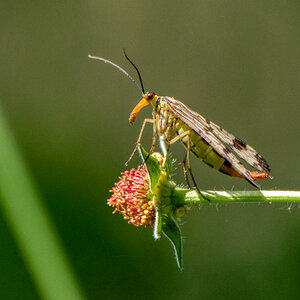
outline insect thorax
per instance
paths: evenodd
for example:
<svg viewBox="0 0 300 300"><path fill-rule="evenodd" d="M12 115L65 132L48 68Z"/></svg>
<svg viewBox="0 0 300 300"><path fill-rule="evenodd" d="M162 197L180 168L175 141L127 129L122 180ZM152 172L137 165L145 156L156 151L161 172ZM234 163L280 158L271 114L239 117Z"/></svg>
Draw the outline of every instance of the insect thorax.
<svg viewBox="0 0 300 300"><path fill-rule="evenodd" d="M160 136L165 135L166 140L169 141L175 136L178 130L183 124L183 122L171 111L166 102L166 97L159 97L156 102L156 106L154 108L154 112L157 117L158 115L158 122L157 127L158 133Z"/></svg>
<svg viewBox="0 0 300 300"><path fill-rule="evenodd" d="M169 141L174 137L188 131L190 132L190 136L186 135L181 138L181 141L186 147L189 139L190 139L190 149L193 154L197 157L201 159L207 164L215 169L219 170L223 163L224 163L224 159L214 151L212 147L208 143L204 141L200 135L187 125L177 116L171 110L169 106L173 99L168 97L159 97L154 108L154 112L158 120L157 129L159 136L165 135L166 140Z"/></svg>

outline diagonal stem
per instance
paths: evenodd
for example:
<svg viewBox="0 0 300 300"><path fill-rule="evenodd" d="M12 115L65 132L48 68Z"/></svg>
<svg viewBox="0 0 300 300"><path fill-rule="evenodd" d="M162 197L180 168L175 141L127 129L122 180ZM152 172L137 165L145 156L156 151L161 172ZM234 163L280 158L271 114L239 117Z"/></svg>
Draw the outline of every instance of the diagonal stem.
<svg viewBox="0 0 300 300"><path fill-rule="evenodd" d="M1 142L0 153L0 207L3 212L19 247L20 251L40 295L44 299L72 299L76 300L85 299L62 245L61 241L49 216L34 183L30 173L23 159L19 149L1 109L0 110L0 138Z"/></svg>

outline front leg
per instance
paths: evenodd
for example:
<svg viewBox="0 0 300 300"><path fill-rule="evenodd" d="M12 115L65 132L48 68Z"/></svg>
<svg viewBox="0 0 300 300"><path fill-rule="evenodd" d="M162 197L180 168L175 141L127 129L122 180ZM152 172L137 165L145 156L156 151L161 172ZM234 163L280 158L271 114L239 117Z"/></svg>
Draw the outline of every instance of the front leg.
<svg viewBox="0 0 300 300"><path fill-rule="evenodd" d="M151 119L145 118L142 127L137 140L136 145L130 157L126 163L125 162L126 167L131 160L133 156L137 150L141 140L142 136L146 123L153 123L155 128L155 119ZM153 143L154 142L156 143L156 139L155 137L155 142L154 139L153 137L152 145ZM152 147L151 148L152 150Z"/></svg>
<svg viewBox="0 0 300 300"><path fill-rule="evenodd" d="M159 123L159 117L158 115L154 115L155 119L153 119L153 135L151 149L150 147L149 155L152 154L156 146L157 138L157 134L159 131L158 125Z"/></svg>

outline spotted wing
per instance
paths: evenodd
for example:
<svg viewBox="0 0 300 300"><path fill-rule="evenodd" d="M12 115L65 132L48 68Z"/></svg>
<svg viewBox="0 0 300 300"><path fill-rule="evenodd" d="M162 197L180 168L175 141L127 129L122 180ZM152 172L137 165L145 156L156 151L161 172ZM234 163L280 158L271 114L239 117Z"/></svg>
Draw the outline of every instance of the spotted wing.
<svg viewBox="0 0 300 300"><path fill-rule="evenodd" d="M209 127L212 133L228 148L237 155L244 160L250 165L257 170L268 173L270 172L270 167L266 161L256 150L246 143L240 139L228 132L220 126L208 120L199 114L195 112L193 112L198 121L202 123L204 126Z"/></svg>
<svg viewBox="0 0 300 300"><path fill-rule="evenodd" d="M231 134L218 125L212 122L208 125L212 128L212 132L232 151L236 153L239 157L243 159L250 165L254 168L260 171L265 172L269 174L270 170L270 167L267 162L256 150L246 143L240 139ZM205 120L201 115L200 117Z"/></svg>
<svg viewBox="0 0 300 300"><path fill-rule="evenodd" d="M234 136L228 133L228 136L225 134L226 139L221 137L217 131L221 131L219 126L213 123L214 127L209 125L213 122L210 122L196 112L191 110L187 107L181 102L172 98L166 97L164 99L173 113L198 134L200 135L202 139L206 141L219 155L230 163L234 169L238 171L241 175L253 185L259 188L259 186L253 179L250 173L243 165L239 160L231 151L233 151L239 155L235 149L235 147L231 147L233 141L232 139L230 145L229 140L230 136L234 139ZM263 170L260 164L257 165L261 168L257 168L253 163L251 165L255 168L259 170ZM243 159L248 162L252 160L246 159L247 155L243 153ZM249 146L255 153L257 152L253 148ZM242 153L242 150L238 151ZM247 151L246 149L243 151ZM265 167L265 169L269 169Z"/></svg>

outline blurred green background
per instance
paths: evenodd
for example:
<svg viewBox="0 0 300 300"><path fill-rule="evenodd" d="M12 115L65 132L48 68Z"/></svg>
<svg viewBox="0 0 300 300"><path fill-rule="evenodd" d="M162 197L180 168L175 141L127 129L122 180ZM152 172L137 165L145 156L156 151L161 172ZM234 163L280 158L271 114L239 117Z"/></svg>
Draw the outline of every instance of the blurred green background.
<svg viewBox="0 0 300 300"><path fill-rule="evenodd" d="M55 226L78 280L88 299L154 299L293 299L300 298L300 213L298 205L275 204L269 205L204 205L199 209L193 208L184 219L182 226L184 238L184 272L177 269L172 247L165 238L154 242L150 229L136 228L127 224L107 206L106 201L135 144L143 118L151 116L151 107L144 108L133 127L128 124L129 114L141 97L135 85L113 67L87 58L88 53L113 60L136 78L134 70L123 57L121 51L124 46L129 56L139 66L146 90L174 97L254 146L270 163L274 180L261 181L262 189L299 190L299 152L300 42L300 1L113 1L102 1L2 1L0 5L0 102L23 156ZM5 212L0 209L0 299L38 299L39 295L8 224ZM192 164L199 186L203 189L253 189L246 181L228 177L193 159ZM181 162L184 152L180 144L171 147L174 158ZM143 138L143 145L149 148L152 134L150 125ZM178 166L174 180L183 183L182 170ZM142 162L137 154L129 167L135 167Z"/></svg>

